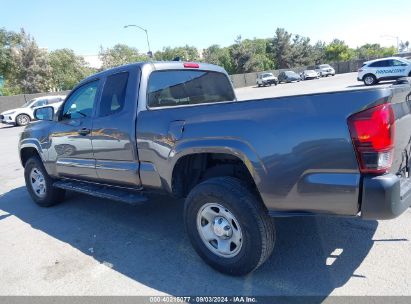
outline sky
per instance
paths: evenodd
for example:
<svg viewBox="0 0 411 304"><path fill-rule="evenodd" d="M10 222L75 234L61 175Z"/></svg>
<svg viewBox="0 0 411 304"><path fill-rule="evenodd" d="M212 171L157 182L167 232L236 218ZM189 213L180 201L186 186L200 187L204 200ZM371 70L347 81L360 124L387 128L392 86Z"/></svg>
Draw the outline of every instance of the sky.
<svg viewBox="0 0 411 304"><path fill-rule="evenodd" d="M147 52L147 44L144 32L135 28L122 28L127 24L135 24L148 29L151 48L154 52L168 46L182 46L187 44L202 49L214 44L225 46L231 45L239 34L244 38L272 38L277 27L281 27L292 33L310 37L313 43L318 40L329 42L334 38L342 39L353 48L369 42L396 46L396 39L388 36L398 36L402 41L411 40L410 22L411 0L393 0L389 1L375 0L342 0L296 0L292 1L260 0L253 1L237 0L209 0L205 1L187 0L163 1L149 0L145 1L133 0L103 0L99 1L89 0L54 1L44 0L31 1L27 0L0 0L0 27L15 31L23 28L36 39L38 45L51 51L62 48L70 48L80 55L93 55L98 54L100 47L111 47L119 42L135 47L142 52Z"/></svg>

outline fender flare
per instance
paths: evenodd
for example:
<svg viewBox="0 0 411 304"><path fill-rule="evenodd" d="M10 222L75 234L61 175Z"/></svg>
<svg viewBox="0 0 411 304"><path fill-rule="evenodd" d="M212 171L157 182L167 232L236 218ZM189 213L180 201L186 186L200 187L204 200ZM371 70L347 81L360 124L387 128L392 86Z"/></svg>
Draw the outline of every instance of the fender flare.
<svg viewBox="0 0 411 304"><path fill-rule="evenodd" d="M179 160L185 156L195 154L209 153L222 154L228 154L239 158L244 164L248 170L256 185L258 187L264 175L267 175L267 170L262 160L256 151L247 143L234 138L228 139L211 138L209 139L202 139L186 141L183 141L179 143L170 151L169 158L170 169L169 174L166 179L169 189L171 192L172 184L172 180L175 167Z"/></svg>

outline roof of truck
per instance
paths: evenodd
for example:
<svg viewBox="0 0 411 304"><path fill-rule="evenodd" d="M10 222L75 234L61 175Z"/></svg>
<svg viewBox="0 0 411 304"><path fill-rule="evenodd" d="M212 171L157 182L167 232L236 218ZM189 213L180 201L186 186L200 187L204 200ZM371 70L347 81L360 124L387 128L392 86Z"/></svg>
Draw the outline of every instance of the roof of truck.
<svg viewBox="0 0 411 304"><path fill-rule="evenodd" d="M227 73L222 67L215 65L206 63L198 62L193 62L171 61L149 61L147 62L140 62L132 63L112 68L99 72L88 77L82 80L80 84L84 83L96 78L103 77L123 71L127 69L134 68L138 68L143 69L143 67L147 65L151 65L154 70L184 70L188 69L197 70L203 70ZM197 67L189 66L193 64L199 66Z"/></svg>

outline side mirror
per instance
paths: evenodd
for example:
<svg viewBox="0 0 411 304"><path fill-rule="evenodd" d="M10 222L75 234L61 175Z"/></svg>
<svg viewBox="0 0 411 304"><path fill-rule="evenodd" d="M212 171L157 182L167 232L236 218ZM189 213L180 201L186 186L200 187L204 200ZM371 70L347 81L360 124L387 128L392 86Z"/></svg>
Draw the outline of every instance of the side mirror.
<svg viewBox="0 0 411 304"><path fill-rule="evenodd" d="M34 117L38 120L41 120L52 121L54 116L54 108L51 106L45 106L47 107L43 107L35 109L34 113Z"/></svg>

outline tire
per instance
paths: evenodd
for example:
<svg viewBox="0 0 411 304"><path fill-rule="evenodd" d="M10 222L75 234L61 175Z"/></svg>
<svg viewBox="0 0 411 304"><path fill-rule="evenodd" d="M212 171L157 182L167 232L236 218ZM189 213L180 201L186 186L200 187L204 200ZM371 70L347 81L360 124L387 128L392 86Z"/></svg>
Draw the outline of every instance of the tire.
<svg viewBox="0 0 411 304"><path fill-rule="evenodd" d="M278 84L277 80L276 82L275 80L274 85L277 86Z"/></svg>
<svg viewBox="0 0 411 304"><path fill-rule="evenodd" d="M258 84L258 87L261 87L261 84Z"/></svg>
<svg viewBox="0 0 411 304"><path fill-rule="evenodd" d="M42 207L50 207L59 203L64 200L65 192L64 190L53 187L53 180L47 173L41 160L36 156L35 156L28 159L25 165L24 170L24 175L27 189L31 197L36 204ZM37 177L37 186L35 186L33 180L36 180Z"/></svg>
<svg viewBox="0 0 411 304"><path fill-rule="evenodd" d="M375 85L377 82L377 81L376 77L372 74L366 74L363 78L364 84L367 86Z"/></svg>
<svg viewBox="0 0 411 304"><path fill-rule="evenodd" d="M408 77L411 77L411 71L408 75Z"/></svg>
<svg viewBox="0 0 411 304"><path fill-rule="evenodd" d="M201 258L213 268L223 273L236 276L244 275L253 271L263 264L271 254L275 243L275 232L273 222L260 199L248 189L247 184L233 177L216 177L207 180L196 186L189 194L185 202L184 215L185 227L192 245ZM219 248L221 243L221 251Z"/></svg>
<svg viewBox="0 0 411 304"><path fill-rule="evenodd" d="M16 125L19 126L25 126L29 124L31 120L29 116L25 114L21 114L16 117Z"/></svg>

